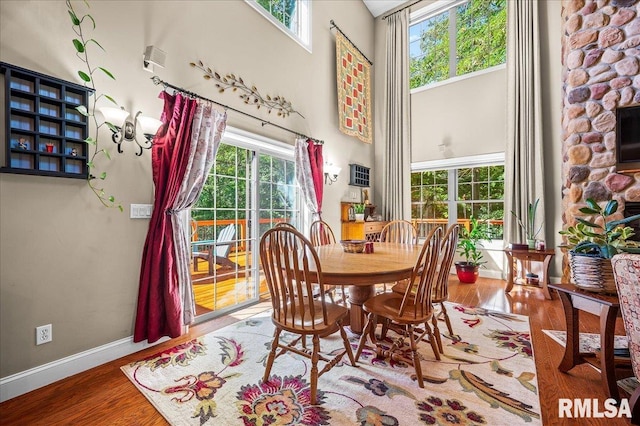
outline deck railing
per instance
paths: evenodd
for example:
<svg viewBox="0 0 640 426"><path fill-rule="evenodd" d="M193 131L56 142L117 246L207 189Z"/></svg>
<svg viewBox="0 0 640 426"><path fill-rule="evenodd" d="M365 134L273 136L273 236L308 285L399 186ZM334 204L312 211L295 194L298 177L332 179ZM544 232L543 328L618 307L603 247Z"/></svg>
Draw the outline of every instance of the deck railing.
<svg viewBox="0 0 640 426"><path fill-rule="evenodd" d="M247 223L247 219L220 219L218 220L195 220L191 221L196 225L196 230L192 236L192 241L215 240L219 232L225 227L231 224L236 225L236 234L234 239L238 242L233 245L231 251L247 251L247 234L248 228ZM286 222L286 219L259 219L259 225L268 224L274 224L281 222Z"/></svg>
<svg viewBox="0 0 640 426"><path fill-rule="evenodd" d="M448 223L448 219L433 219L415 218L410 221L417 228L419 238L425 238L434 227L441 227L444 233L449 225ZM478 222L488 224L495 229L496 228L502 229L503 225L503 220L484 220ZM471 219L458 219L457 223L469 231L471 230ZM494 232L495 234L502 235L502 232Z"/></svg>

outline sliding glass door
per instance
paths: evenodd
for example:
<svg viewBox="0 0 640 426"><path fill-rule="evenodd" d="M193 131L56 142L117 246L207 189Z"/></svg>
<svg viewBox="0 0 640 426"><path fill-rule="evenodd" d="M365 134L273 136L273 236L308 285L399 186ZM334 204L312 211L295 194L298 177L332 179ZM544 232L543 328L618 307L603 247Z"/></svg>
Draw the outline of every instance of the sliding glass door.
<svg viewBox="0 0 640 426"><path fill-rule="evenodd" d="M238 138L232 133L223 138L215 162L199 199L192 209L192 280L196 302L197 321L202 321L257 301L261 293L266 293L267 289L260 275L258 246L261 235L280 221L286 221L296 225L300 220L299 202L295 182L295 167L291 146L267 144L262 140L244 137Z"/></svg>

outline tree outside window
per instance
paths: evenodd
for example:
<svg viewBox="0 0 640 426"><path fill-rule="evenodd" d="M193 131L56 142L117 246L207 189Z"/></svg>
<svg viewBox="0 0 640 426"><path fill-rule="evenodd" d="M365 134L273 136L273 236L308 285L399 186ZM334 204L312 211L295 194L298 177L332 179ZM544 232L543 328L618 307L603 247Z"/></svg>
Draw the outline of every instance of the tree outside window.
<svg viewBox="0 0 640 426"><path fill-rule="evenodd" d="M410 87L414 88L499 65L506 61L506 0L471 0L465 3L420 20L409 26L410 45L409 49L410 61Z"/></svg>
<svg viewBox="0 0 640 426"><path fill-rule="evenodd" d="M296 21L293 17L296 9L297 0L255 0L260 5L280 22L295 34L298 32L295 26Z"/></svg>
<svg viewBox="0 0 640 426"><path fill-rule="evenodd" d="M311 51L311 0L245 0L245 2L251 6L262 15L280 29L308 50Z"/></svg>
<svg viewBox="0 0 640 426"><path fill-rule="evenodd" d="M445 227L450 223L457 222L466 227L471 223L471 217L476 218L486 229L492 239L502 239L503 233L504 205L504 164L478 167L414 172L411 175L411 186L412 220L417 226L421 237L426 236L431 228L435 226ZM450 217L451 211L455 212L455 217Z"/></svg>

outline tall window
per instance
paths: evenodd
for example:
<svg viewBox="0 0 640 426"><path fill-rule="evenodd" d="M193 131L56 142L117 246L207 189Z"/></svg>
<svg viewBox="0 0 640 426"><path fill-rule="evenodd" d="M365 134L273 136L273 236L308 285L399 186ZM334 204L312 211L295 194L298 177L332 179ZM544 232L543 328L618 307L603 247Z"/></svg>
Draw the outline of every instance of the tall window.
<svg viewBox="0 0 640 426"><path fill-rule="evenodd" d="M502 64L506 61L506 0L470 0L466 2L442 0L412 14L409 30L410 87L415 88Z"/></svg>
<svg viewBox="0 0 640 426"><path fill-rule="evenodd" d="M456 222L468 227L472 216L485 224L492 239L502 239L503 233L504 203L504 164L473 167L462 167L436 170L416 171L411 173L412 220L417 226L421 237L425 237L433 226L445 227L450 223Z"/></svg>
<svg viewBox="0 0 640 426"><path fill-rule="evenodd" d="M295 40L308 50L311 51L310 26L310 0L244 0L251 6L284 32Z"/></svg>

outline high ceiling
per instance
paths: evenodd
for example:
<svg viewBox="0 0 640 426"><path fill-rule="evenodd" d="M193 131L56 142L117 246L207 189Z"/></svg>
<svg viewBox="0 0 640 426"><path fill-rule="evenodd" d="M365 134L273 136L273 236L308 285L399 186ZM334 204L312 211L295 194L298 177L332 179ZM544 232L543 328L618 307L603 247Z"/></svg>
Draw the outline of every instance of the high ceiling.
<svg viewBox="0 0 640 426"><path fill-rule="evenodd" d="M377 17L403 4L408 2L408 0L363 0L363 1L373 16Z"/></svg>

